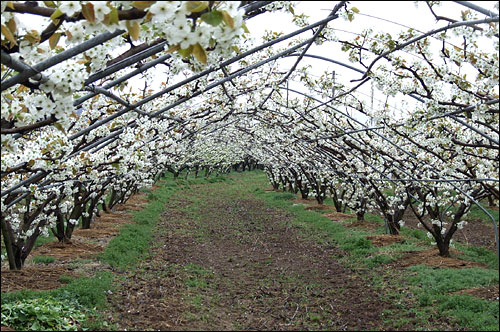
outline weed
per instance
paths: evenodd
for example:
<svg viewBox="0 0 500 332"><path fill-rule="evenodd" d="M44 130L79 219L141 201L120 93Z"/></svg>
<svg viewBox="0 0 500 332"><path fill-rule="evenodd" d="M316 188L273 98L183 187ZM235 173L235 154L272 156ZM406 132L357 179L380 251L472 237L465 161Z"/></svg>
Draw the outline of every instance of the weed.
<svg viewBox="0 0 500 332"><path fill-rule="evenodd" d="M43 330L78 331L78 322L84 320L85 316L80 305L76 302L69 302L49 297L47 298L35 298L22 301L7 303L2 305L1 314L2 324L14 327L19 330Z"/></svg>
<svg viewBox="0 0 500 332"><path fill-rule="evenodd" d="M59 282L63 283L64 284L68 284L74 280L75 278L71 276L65 275L64 274L59 277Z"/></svg>
<svg viewBox="0 0 500 332"><path fill-rule="evenodd" d="M469 330L484 331L498 331L499 311L499 306L498 302L494 302L482 300L469 295L439 296L437 302L439 303L438 307L441 311L443 315L452 315L459 324L463 326L467 326Z"/></svg>
<svg viewBox="0 0 500 332"><path fill-rule="evenodd" d="M380 265L387 264L393 262L395 259L391 256L384 254L380 254L382 255L377 255L373 257L368 259L366 263L368 266L369 267L374 267Z"/></svg>
<svg viewBox="0 0 500 332"><path fill-rule="evenodd" d="M275 200L290 200L297 197L296 196L296 195L292 193L288 193L284 192L286 193L275 193L277 194L273 196L274 201Z"/></svg>
<svg viewBox="0 0 500 332"><path fill-rule="evenodd" d="M454 246L465 254L459 258L461 258L469 260L478 262L484 264L490 268L497 269L497 271L499 267L498 262L498 258L494 252L481 247L471 246L466 246L458 243Z"/></svg>
<svg viewBox="0 0 500 332"><path fill-rule="evenodd" d="M466 288L486 286L493 284L498 284L499 280L498 275L498 271L479 268L460 269L458 272L456 269L435 269L423 265L419 265L407 268L410 271L417 272L417 273L408 277L407 280L410 285L421 287L424 291L436 293L446 293L455 291Z"/></svg>
<svg viewBox="0 0 500 332"><path fill-rule="evenodd" d="M6 320L4 320L4 308L16 307L16 304L26 304L30 309L32 304L43 304L46 299L52 299L45 304L44 315L41 311L39 316L32 316L31 324L36 324L37 330L47 330L46 324L54 324L59 320L54 320L52 316L57 315L61 317L69 317L69 315L63 316L66 311L75 309L76 313L72 317L79 321L78 329L88 329L91 325L96 330L101 330L108 325L102 317L92 308L104 309L106 305L106 294L112 288L111 283L111 273L101 273L92 278L71 278L67 276L61 276L61 282L66 281L69 283L61 288L45 291L40 291L24 290L7 293L2 293L1 299L2 307L2 324L6 324ZM9 326L21 330L30 328L13 322ZM68 325L60 326L51 328L54 330L73 329ZM78 312L84 313L83 318L78 318Z"/></svg>
<svg viewBox="0 0 500 332"><path fill-rule="evenodd" d="M53 263L56 259L55 257L47 256L35 256L32 261L33 263L38 264L48 264Z"/></svg>
<svg viewBox="0 0 500 332"><path fill-rule="evenodd" d="M471 208L468 214L466 219L471 220L480 220L486 222L490 222L491 224L491 218L483 211L476 205L474 203ZM499 212L498 210L494 210L487 208L484 209L494 218L497 223L499 222Z"/></svg>

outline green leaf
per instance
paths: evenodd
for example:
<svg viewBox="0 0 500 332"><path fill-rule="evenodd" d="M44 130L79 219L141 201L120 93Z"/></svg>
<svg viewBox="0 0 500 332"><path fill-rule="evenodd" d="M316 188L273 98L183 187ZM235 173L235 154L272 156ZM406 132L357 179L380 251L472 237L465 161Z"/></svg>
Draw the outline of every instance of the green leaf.
<svg viewBox="0 0 500 332"><path fill-rule="evenodd" d="M228 11L221 11L223 18L224 22L230 27L233 29L234 29L234 21L232 17L226 12Z"/></svg>
<svg viewBox="0 0 500 332"><path fill-rule="evenodd" d="M43 1L46 6L51 8L55 8L56 6L55 2L53 1Z"/></svg>
<svg viewBox="0 0 500 332"><path fill-rule="evenodd" d="M207 62L207 55L203 47L198 43L194 45L193 46L193 51L192 51L195 58L201 63L206 64Z"/></svg>
<svg viewBox="0 0 500 332"><path fill-rule="evenodd" d="M190 1L186 2L186 8L189 12L193 13L200 12L204 10L208 7L209 4L208 1Z"/></svg>
<svg viewBox="0 0 500 332"><path fill-rule="evenodd" d="M92 3L82 4L82 14L87 21L91 22L95 22L95 16L94 7Z"/></svg>
<svg viewBox="0 0 500 332"><path fill-rule="evenodd" d="M50 18L52 21L56 20L56 19L64 14L60 9L57 9L50 17Z"/></svg>
<svg viewBox="0 0 500 332"><path fill-rule="evenodd" d="M49 45L51 49L54 49L56 47L61 35L61 33L54 33L49 39Z"/></svg>
<svg viewBox="0 0 500 332"><path fill-rule="evenodd" d="M245 33L250 33L250 32L245 23L242 23L242 27Z"/></svg>
<svg viewBox="0 0 500 332"><path fill-rule="evenodd" d="M109 15L109 23L110 25L114 24L118 24L119 20L118 12L117 8L113 7L112 6L111 11L108 15Z"/></svg>
<svg viewBox="0 0 500 332"><path fill-rule="evenodd" d="M132 21L134 22L127 21L126 24L127 29L130 36L133 41L135 41L139 39L140 26L138 22L136 21Z"/></svg>
<svg viewBox="0 0 500 332"><path fill-rule="evenodd" d="M149 7L154 3L157 1L133 1L132 4L132 6L140 10L143 10Z"/></svg>
<svg viewBox="0 0 500 332"><path fill-rule="evenodd" d="M185 58L191 55L193 50L193 45L191 45L186 49L180 49L178 50L179 54L180 54Z"/></svg>
<svg viewBox="0 0 500 332"><path fill-rule="evenodd" d="M351 10L356 13L359 13L359 9L355 8L357 7L352 7Z"/></svg>
<svg viewBox="0 0 500 332"><path fill-rule="evenodd" d="M220 11L216 10L213 10L213 11L206 13L202 14L201 17L202 21L213 26L217 26L221 23L223 19L223 15Z"/></svg>
<svg viewBox="0 0 500 332"><path fill-rule="evenodd" d="M64 133L66 133L66 132L63 127L59 122L56 122L52 125L56 128Z"/></svg>

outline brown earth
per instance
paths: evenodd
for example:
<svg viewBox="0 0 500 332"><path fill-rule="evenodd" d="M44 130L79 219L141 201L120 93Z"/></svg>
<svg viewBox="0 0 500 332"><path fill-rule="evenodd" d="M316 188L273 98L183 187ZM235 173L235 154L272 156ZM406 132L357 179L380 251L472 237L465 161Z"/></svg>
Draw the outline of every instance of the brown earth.
<svg viewBox="0 0 500 332"><path fill-rule="evenodd" d="M400 243L404 241L404 237L397 235L386 234L383 234L379 235L370 235L366 237L367 239L371 241L374 246L379 247L389 245L396 242Z"/></svg>
<svg viewBox="0 0 500 332"><path fill-rule="evenodd" d="M224 184L220 184L214 193L214 186L193 186L182 192L183 198L177 193L170 199L155 232L155 240L148 259L143 261L135 271L114 271L124 278L118 291L108 297L113 309L108 315L120 329L135 330L236 330L319 330L391 330L396 328L384 322L383 310L397 310L390 299L383 298L383 293L374 289L369 275L362 270L351 270L337 260L345 254L337 248L305 238L290 224L290 216L285 212L270 208L250 197L234 197L234 193L224 192ZM129 199L130 208L119 207L111 214L102 213L89 230L77 230L72 244L64 246L55 243L39 246L37 255L58 257L57 262L44 266L26 266L22 271L2 271L2 291L25 289L49 289L61 287L60 275L77 275L68 257L78 257L78 253L91 257L100 251L117 232L120 225L131 221L130 210L140 209L147 201L143 194L135 199ZM436 249L410 253L394 263L385 265L386 268L403 269L408 266L423 263L429 266L463 268L483 265L457 259L458 251L452 251L452 258L439 257ZM465 290L459 292L491 300L498 299L498 285L485 288ZM376 246L401 241L400 236L376 235L367 237ZM382 224L366 221L345 223L347 227L379 228ZM354 216L329 211L326 215L333 220L352 218ZM420 327L410 322L396 329L412 330ZM318 205L314 200L301 200L305 204ZM440 322L445 329L448 322Z"/></svg>
<svg viewBox="0 0 500 332"><path fill-rule="evenodd" d="M285 212L269 208L256 200L237 197L226 197L221 187L218 192L207 192L205 188L201 187L189 193L183 192L184 197L203 200L203 208L193 211L190 202L176 195L172 197L158 226L155 241L159 245L152 250L152 258L140 265L137 272L129 272L119 292L112 296L111 301L117 313L115 320L120 329L215 330L296 330L311 329L348 330L383 329L382 310L392 308L392 304L378 298L378 294L360 274L343 266L333 257L344 255L338 249L306 239L289 223L290 216ZM192 286L190 282L195 283L192 272L185 273L194 267L196 276L202 276L205 281L201 286Z"/></svg>
<svg viewBox="0 0 500 332"><path fill-rule="evenodd" d="M82 258L82 259L95 257L99 252L103 250L103 247L91 243L81 242L76 240L72 240L71 243L49 242L42 245L33 250L30 257L43 256L48 256L53 257L59 260L72 260L76 258Z"/></svg>
<svg viewBox="0 0 500 332"><path fill-rule="evenodd" d="M494 251L496 250L496 246L493 223L479 220L469 219L467 224L461 230L457 230L453 236L453 240L468 245L479 246ZM405 223L404 227L408 227L412 229L416 229L425 230L419 222L413 212L410 209L406 211L403 219Z"/></svg>
<svg viewBox="0 0 500 332"><path fill-rule="evenodd" d="M347 222L343 225L346 227L351 228L362 228L366 230L370 230L373 231L377 229L382 226L382 224L375 222L366 220L362 220L360 221L356 220L356 221L351 222Z"/></svg>
<svg viewBox="0 0 500 332"><path fill-rule="evenodd" d="M131 209L137 209L141 206L144 207L147 200L144 194L140 193L135 195L123 204L118 204L112 213L107 213L101 212L101 216L92 222L91 228L86 230L80 229L75 230L70 243L49 242L41 245L33 250L27 259L24 267L21 271L8 270L8 266L2 266L1 279L1 292L7 292L16 291L21 289L44 290L52 289L64 286L59 280L62 275L66 275L76 277L79 273L75 273L75 267L70 264L76 258L85 259L94 258L119 231L119 226L124 224L132 222L132 214L122 211L128 211ZM34 264L32 259L37 256L48 256L56 258L55 262L46 265Z"/></svg>
<svg viewBox="0 0 500 332"><path fill-rule="evenodd" d="M10 292L24 289L39 290L46 290L58 288L64 285L59 280L62 275L66 275L76 277L77 275L66 267L59 267L47 265L48 266L31 266L25 267L21 270L2 270L1 275L1 292Z"/></svg>
<svg viewBox="0 0 500 332"><path fill-rule="evenodd" d="M452 293L450 294L457 295L471 295L475 297L490 301L499 301L499 285L492 285L490 286L483 287L477 288L472 288L460 290Z"/></svg>
<svg viewBox="0 0 500 332"><path fill-rule="evenodd" d="M318 204L316 205L312 205L305 208L306 210L321 211L333 211L336 209L332 206L323 204Z"/></svg>
<svg viewBox="0 0 500 332"><path fill-rule="evenodd" d="M450 249L450 257L445 257L439 256L439 251L435 248L426 250L418 251L413 251L402 257L395 265L402 267L407 267L413 265L423 264L431 267L450 268L466 268L479 267L486 268L486 266L480 263L464 260L457 258L457 256L464 254L458 250L454 249Z"/></svg>
<svg viewBox="0 0 500 332"><path fill-rule="evenodd" d="M333 221L339 222L354 218L356 218L356 215L351 214L347 214L338 212L330 212L326 213L323 213L322 216L326 217Z"/></svg>

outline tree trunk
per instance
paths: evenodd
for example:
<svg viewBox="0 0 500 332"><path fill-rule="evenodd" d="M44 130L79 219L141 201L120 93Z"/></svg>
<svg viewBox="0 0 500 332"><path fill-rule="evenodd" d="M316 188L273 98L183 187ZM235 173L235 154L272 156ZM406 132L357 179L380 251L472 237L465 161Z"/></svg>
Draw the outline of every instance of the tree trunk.
<svg viewBox="0 0 500 332"><path fill-rule="evenodd" d="M309 189L307 185L302 186L304 187L301 186L299 189L301 193L301 198L305 200L307 200L309 196Z"/></svg>
<svg viewBox="0 0 500 332"><path fill-rule="evenodd" d="M397 216L387 213L385 216L385 218L390 234L394 235L398 235L400 233L400 229L399 220L395 220L397 219Z"/></svg>
<svg viewBox="0 0 500 332"><path fill-rule="evenodd" d="M11 270L20 269L21 267L17 268L16 263L14 251L14 246L12 233L9 230L9 228L7 224L7 222L2 216L1 221L1 228L5 246L9 263L9 267Z"/></svg>
<svg viewBox="0 0 500 332"><path fill-rule="evenodd" d="M356 212L357 220L360 221L364 221L364 217L365 213L364 210L359 210Z"/></svg>
<svg viewBox="0 0 500 332"><path fill-rule="evenodd" d="M443 257L450 257L449 248L449 241L446 241L442 239L437 241L437 245L439 250L439 255Z"/></svg>

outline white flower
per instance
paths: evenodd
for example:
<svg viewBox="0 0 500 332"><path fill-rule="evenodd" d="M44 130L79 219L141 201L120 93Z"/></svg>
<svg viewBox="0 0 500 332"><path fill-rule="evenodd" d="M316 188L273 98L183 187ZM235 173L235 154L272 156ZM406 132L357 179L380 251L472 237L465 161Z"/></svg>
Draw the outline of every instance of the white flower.
<svg viewBox="0 0 500 332"><path fill-rule="evenodd" d="M59 5L59 10L65 14L70 17L74 15L77 12L81 10L81 6L79 1L62 1L60 7Z"/></svg>
<svg viewBox="0 0 500 332"><path fill-rule="evenodd" d="M174 15L176 8L177 10L177 5L172 1L158 1L150 7L149 10L150 13L154 14L153 19L154 22L165 22L171 19Z"/></svg>
<svg viewBox="0 0 500 332"><path fill-rule="evenodd" d="M406 223L402 220L400 220L399 223L400 227L403 227L405 224Z"/></svg>
<svg viewBox="0 0 500 332"><path fill-rule="evenodd" d="M191 28L189 24L185 18L176 18L173 23L173 26L169 32L170 36L170 40L172 44L176 44L184 41L185 36L190 34L191 30Z"/></svg>
<svg viewBox="0 0 500 332"><path fill-rule="evenodd" d="M198 41L197 34L193 32L189 32L183 36L180 45L181 49L185 49L192 45L196 44Z"/></svg>
<svg viewBox="0 0 500 332"><path fill-rule="evenodd" d="M104 16L110 12L112 10L107 6L106 1L94 1L93 4L94 8L94 12L96 19L100 21L104 20Z"/></svg>

